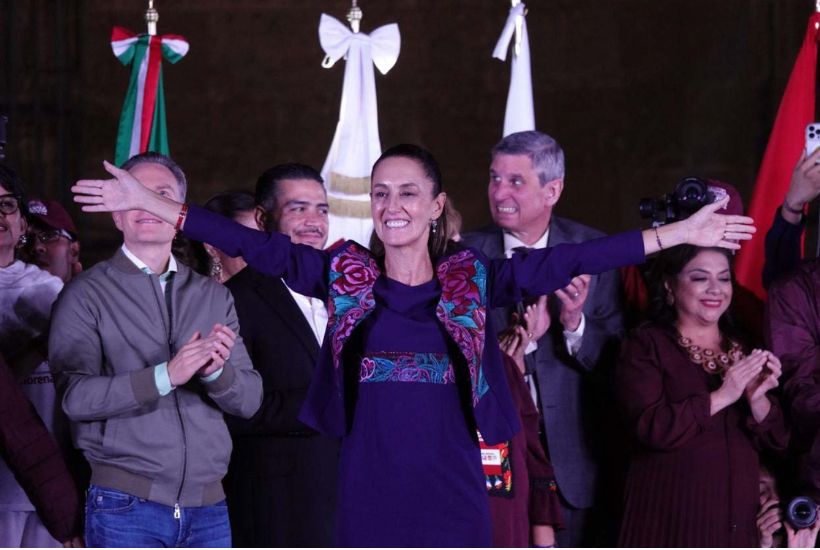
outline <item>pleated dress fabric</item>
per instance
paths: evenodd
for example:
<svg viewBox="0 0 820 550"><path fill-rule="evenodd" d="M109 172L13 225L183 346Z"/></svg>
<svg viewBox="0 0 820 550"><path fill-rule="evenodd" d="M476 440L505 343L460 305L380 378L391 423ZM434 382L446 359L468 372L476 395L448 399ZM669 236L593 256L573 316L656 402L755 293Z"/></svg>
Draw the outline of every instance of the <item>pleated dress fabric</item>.
<svg viewBox="0 0 820 550"><path fill-rule="evenodd" d="M640 329L624 344L617 372L617 392L628 418L635 441L625 489L625 510L619 542L623 547L758 547L756 516L758 508L759 448L769 448L779 452L786 447L788 436L779 405L773 401L770 413L761 423L755 422L744 398L710 417L710 393L720 386L721 378L691 361L687 352L677 344L676 332L652 326Z"/></svg>

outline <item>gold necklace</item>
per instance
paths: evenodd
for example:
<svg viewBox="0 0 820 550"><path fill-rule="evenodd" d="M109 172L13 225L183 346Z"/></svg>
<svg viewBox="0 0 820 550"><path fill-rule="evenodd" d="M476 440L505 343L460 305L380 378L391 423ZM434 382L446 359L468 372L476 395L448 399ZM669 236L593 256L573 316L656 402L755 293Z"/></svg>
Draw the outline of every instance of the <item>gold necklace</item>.
<svg viewBox="0 0 820 550"><path fill-rule="evenodd" d="M706 373L711 374L718 374L722 375L730 366L744 357L741 346L738 342L730 341L730 348L728 352L716 352L711 349L702 347L694 343L690 338L679 335L677 342L679 346L686 350L691 361L696 364L701 366Z"/></svg>

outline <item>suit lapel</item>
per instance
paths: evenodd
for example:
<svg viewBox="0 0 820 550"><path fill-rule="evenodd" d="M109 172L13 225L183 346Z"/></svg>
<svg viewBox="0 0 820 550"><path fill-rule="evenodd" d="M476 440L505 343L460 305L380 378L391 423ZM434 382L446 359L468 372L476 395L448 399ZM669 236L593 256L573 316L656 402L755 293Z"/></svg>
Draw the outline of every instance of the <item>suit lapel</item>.
<svg viewBox="0 0 820 550"><path fill-rule="evenodd" d="M289 328L309 353L313 362L317 360L320 347L313 332L301 310L280 278L267 276L254 272L254 282L256 293L269 305L272 312L283 320L283 324Z"/></svg>

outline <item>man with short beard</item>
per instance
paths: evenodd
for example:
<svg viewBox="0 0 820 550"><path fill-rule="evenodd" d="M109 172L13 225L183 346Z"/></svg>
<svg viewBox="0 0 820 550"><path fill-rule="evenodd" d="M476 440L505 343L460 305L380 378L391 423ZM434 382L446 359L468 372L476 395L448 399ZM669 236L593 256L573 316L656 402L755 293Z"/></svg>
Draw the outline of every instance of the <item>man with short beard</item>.
<svg viewBox="0 0 820 550"><path fill-rule="evenodd" d="M264 382L263 406L251 420L229 419L235 447L226 485L235 545L252 547L326 547L334 545L333 534L339 447L338 439L319 434L301 423L297 418L309 386L327 323L327 311L322 300L301 295L289 289L281 279L264 275L247 266L225 284L233 293L241 326L240 331L249 351L255 369L259 371ZM322 249L326 243L328 231L328 203L321 176L316 170L301 164L284 164L273 167L261 175L256 186L256 221L261 230L288 234L292 242Z"/></svg>

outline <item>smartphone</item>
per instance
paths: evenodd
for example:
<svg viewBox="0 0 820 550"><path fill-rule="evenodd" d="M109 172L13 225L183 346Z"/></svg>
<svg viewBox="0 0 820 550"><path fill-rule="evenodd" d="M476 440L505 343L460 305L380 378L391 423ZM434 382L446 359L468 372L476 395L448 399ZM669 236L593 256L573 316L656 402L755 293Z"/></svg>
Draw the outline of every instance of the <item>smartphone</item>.
<svg viewBox="0 0 820 550"><path fill-rule="evenodd" d="M805 150L806 156L810 156L820 145L820 122L815 122L809 124L806 128Z"/></svg>

